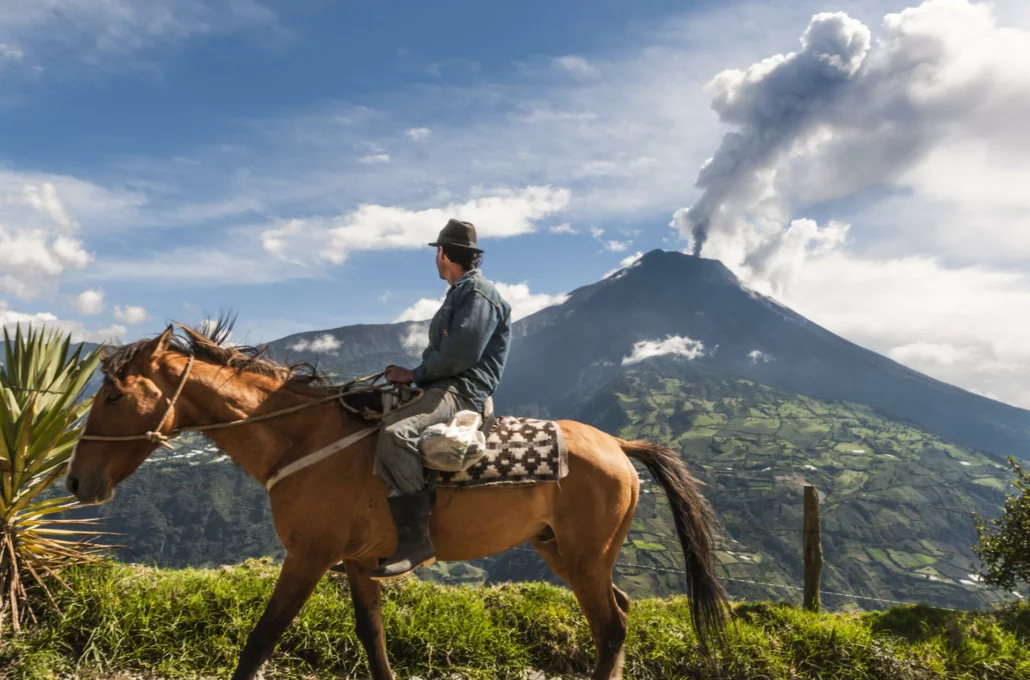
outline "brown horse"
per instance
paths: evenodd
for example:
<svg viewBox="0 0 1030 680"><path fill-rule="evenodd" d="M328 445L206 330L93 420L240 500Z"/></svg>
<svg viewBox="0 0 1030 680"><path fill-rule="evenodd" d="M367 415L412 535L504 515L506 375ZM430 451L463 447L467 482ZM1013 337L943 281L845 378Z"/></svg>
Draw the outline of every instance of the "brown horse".
<svg viewBox="0 0 1030 680"><path fill-rule="evenodd" d="M725 596L713 565L712 511L684 466L672 452L649 442L626 442L579 422L560 421L569 453L568 476L560 482L509 488L439 489L429 530L440 560L468 560L495 554L528 541L555 573L570 585L589 623L596 649L595 678L620 678L630 599L612 583L613 564L630 528L638 498L638 476L629 458L640 461L667 493L686 560L686 581L694 624L702 647L722 637ZM88 415L85 431L90 436L133 438L121 442L81 440L70 462L66 483L81 503L105 502L113 496L115 486L131 475L157 447L158 441L137 437L155 427L166 433L184 427L232 421L315 402L329 393L312 370L283 366L259 357L257 350L224 346L225 326L204 334L188 329L182 339L170 327L159 337L110 350L102 366L105 378ZM375 438L367 437L347 449L279 481L269 492L276 531L287 551L274 592L241 653L233 679L252 679L328 568L344 563L353 600L357 633L365 649L373 679L394 678L387 659L381 616L379 584L368 576L379 558L391 555L396 539L383 483L373 473ZM285 465L369 425L330 401L279 417L211 431L210 438L261 484Z"/></svg>

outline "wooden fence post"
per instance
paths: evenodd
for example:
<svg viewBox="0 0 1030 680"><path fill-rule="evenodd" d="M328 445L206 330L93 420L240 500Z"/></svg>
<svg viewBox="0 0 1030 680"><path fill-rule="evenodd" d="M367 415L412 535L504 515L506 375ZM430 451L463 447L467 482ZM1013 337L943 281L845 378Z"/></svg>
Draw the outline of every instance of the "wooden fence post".
<svg viewBox="0 0 1030 680"><path fill-rule="evenodd" d="M820 584L823 561L821 542L821 532L819 514L819 501L816 487L807 484L804 488L803 520L804 530L804 582L803 605L806 610L820 612Z"/></svg>

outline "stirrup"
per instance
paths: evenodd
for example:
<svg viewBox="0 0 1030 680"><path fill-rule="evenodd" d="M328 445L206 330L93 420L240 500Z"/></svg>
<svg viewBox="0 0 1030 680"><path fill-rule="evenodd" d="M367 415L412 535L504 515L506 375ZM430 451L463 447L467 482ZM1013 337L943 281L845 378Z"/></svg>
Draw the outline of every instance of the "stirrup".
<svg viewBox="0 0 1030 680"><path fill-rule="evenodd" d="M381 572L377 573L380 569L388 565L388 563L381 564L370 573L370 579L377 581L389 581L403 578L413 573L416 569L430 566L437 561L436 556L432 555L427 559L401 572L391 574Z"/></svg>

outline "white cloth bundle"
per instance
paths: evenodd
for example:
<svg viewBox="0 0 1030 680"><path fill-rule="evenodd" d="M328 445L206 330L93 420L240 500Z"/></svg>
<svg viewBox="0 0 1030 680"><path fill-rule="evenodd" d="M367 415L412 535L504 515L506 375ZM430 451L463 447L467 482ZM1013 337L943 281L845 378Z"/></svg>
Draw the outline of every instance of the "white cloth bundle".
<svg viewBox="0 0 1030 680"><path fill-rule="evenodd" d="M486 453L486 438L482 431L483 417L474 411L464 410L458 412L449 423L442 423L428 427L419 437L419 446L426 467L446 472L460 472L470 467L480 460Z"/></svg>

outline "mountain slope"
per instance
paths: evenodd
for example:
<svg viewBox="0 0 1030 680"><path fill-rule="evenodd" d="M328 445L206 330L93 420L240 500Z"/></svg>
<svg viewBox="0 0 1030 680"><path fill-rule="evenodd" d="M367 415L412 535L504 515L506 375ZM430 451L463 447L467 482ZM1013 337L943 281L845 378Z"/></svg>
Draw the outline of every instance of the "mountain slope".
<svg viewBox="0 0 1030 680"><path fill-rule="evenodd" d="M734 377L685 360L662 358L649 361L619 377L603 394L580 406L572 416L626 438L646 438L672 446L700 479L724 526L720 564L728 578L799 585L802 568L802 487L812 483L820 492L825 561L823 589L892 599L972 606L989 596L969 582L976 537L969 514L975 510L991 513L1000 506L1009 483L1006 469L984 454L949 443L929 433L889 419L856 404L824 402ZM671 568L680 562L663 495L647 482L624 560ZM768 597L771 589L736 583L733 592ZM661 590L654 576L645 572L639 577ZM839 606L847 601L838 597L830 606Z"/></svg>
<svg viewBox="0 0 1030 680"><path fill-rule="evenodd" d="M636 342L683 335L702 342L707 350L702 362L730 373L817 398L865 404L894 418L914 423L953 441L1001 455L1030 456L1030 412L994 401L927 377L829 332L773 300L748 291L721 263L673 252L654 251L644 256L637 264L605 280L574 292L565 304L544 310L522 321L497 398L499 409L526 412L543 412L558 418L615 376ZM762 352L763 361L752 358L754 351Z"/></svg>
<svg viewBox="0 0 1030 680"><path fill-rule="evenodd" d="M268 348L272 356L287 363L301 361L312 363L325 373L341 380L372 374L382 370L387 364L410 365L417 363L423 344L421 338L425 336L427 325L419 322L403 322L394 324L365 324L294 334L269 343Z"/></svg>

